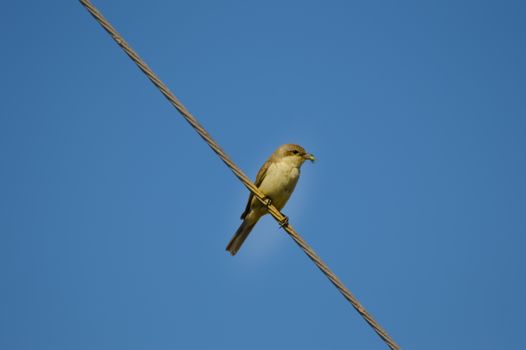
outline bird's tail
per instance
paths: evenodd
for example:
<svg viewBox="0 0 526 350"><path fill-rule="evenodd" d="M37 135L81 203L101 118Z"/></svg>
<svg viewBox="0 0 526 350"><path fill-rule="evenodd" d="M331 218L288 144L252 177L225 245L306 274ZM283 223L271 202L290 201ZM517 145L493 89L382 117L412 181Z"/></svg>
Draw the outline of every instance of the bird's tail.
<svg viewBox="0 0 526 350"><path fill-rule="evenodd" d="M233 256L237 253L240 248L257 222L259 220L249 220L245 219L240 226L233 236L231 240L225 249Z"/></svg>

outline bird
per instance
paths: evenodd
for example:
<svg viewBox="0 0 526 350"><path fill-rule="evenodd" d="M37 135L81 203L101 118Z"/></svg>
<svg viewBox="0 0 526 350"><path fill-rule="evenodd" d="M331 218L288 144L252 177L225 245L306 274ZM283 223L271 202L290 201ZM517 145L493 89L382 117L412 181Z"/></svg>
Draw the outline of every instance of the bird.
<svg viewBox="0 0 526 350"><path fill-rule="evenodd" d="M264 215L268 213L267 207L272 203L279 211L284 207L294 190L299 178L301 167L306 160L315 161L315 157L311 154L306 152L304 148L296 144L284 144L277 148L260 169L256 177L255 186L265 195L267 202L263 203L252 193L250 193L246 207L241 216L243 221L228 244L226 250L234 257L260 218ZM287 217L281 226L288 224Z"/></svg>

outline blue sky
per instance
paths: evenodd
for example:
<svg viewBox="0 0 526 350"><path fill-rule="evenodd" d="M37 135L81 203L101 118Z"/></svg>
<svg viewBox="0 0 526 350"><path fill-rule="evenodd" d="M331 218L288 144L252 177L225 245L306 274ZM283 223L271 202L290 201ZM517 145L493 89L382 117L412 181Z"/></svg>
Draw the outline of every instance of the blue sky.
<svg viewBox="0 0 526 350"><path fill-rule="evenodd" d="M526 103L526 5L520 1L284 1L95 1L104 14L251 178L274 149L282 143L300 143L320 161L305 165L297 188L283 213L403 349L526 349L522 334L526 318L526 217ZM2 74L0 118L0 349L383 349L387 347L269 216L260 221L236 258L223 251L239 222L248 192L90 16L78 1L5 3L1 15Z"/></svg>

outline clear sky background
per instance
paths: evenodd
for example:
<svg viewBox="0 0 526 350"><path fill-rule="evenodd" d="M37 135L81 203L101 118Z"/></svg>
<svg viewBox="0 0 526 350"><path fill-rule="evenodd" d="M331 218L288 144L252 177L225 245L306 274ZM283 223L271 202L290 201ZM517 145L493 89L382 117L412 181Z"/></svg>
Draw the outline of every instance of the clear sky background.
<svg viewBox="0 0 526 350"><path fill-rule="evenodd" d="M305 165L297 189L283 213L403 349L525 349L526 299L526 66L526 4L521 1L98 1L94 3L251 178L280 143L300 143L320 161ZM125 55L77 1L6 1L0 14L2 72L0 118L0 349L387 349L384 343L269 216L262 220L234 259L223 250L238 225L248 192Z"/></svg>

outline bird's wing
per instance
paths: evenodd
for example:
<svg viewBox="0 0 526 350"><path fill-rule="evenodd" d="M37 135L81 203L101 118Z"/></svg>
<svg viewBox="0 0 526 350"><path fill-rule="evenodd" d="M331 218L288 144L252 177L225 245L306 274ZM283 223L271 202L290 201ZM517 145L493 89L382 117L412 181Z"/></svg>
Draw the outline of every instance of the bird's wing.
<svg viewBox="0 0 526 350"><path fill-rule="evenodd" d="M271 161L269 158L263 165L258 172L256 177L255 186L259 188L262 182L271 163ZM244 219L248 214L250 210L251 202L254 196L252 192L250 192L250 193L247 204L245 210L241 215L241 219Z"/></svg>

